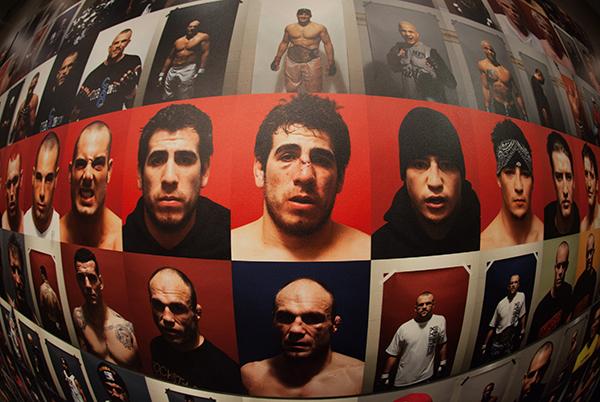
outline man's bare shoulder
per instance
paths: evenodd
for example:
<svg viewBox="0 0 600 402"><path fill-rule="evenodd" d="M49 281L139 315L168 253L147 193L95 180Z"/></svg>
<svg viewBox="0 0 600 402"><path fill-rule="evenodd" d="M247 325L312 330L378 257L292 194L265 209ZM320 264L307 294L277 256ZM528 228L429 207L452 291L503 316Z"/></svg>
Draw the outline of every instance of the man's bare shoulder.
<svg viewBox="0 0 600 402"><path fill-rule="evenodd" d="M337 368L342 368L355 369L360 370L361 376L362 378L362 371L364 368L364 362L360 360L353 357L349 356L336 352L332 352L332 366L335 366Z"/></svg>
<svg viewBox="0 0 600 402"><path fill-rule="evenodd" d="M262 218L256 220L245 225L232 230L231 233L232 255L233 259L250 259L254 256L260 256L264 249L261 243Z"/></svg>
<svg viewBox="0 0 600 402"><path fill-rule="evenodd" d="M121 251L122 249L122 221L120 217L116 215L113 211L106 207L105 213L105 217L104 221L105 227L104 234L103 238L99 247L104 248Z"/></svg>
<svg viewBox="0 0 600 402"><path fill-rule="evenodd" d="M500 223L499 213L490 223L484 230L481 234L480 239L480 250L488 249L492 248L501 247L500 243L501 243L500 239L503 237L501 232L503 232Z"/></svg>
<svg viewBox="0 0 600 402"><path fill-rule="evenodd" d="M127 327L131 327L132 330L133 328L133 324L127 320L117 312L111 308L107 307L108 311L107 318L107 325L111 324L114 325L122 325Z"/></svg>
<svg viewBox="0 0 600 402"><path fill-rule="evenodd" d="M331 250L333 255L338 256L333 259L370 259L370 253L371 239L369 235L359 230L343 224L338 223L334 223L334 245Z"/></svg>
<svg viewBox="0 0 600 402"><path fill-rule="evenodd" d="M271 370L273 363L274 358L270 358L264 360L251 362L244 364L241 368L241 373L242 381L244 385L249 391L262 383L264 378L266 377Z"/></svg>
<svg viewBox="0 0 600 402"><path fill-rule="evenodd" d="M544 226L542 220L539 218L534 214L533 217L531 233L530 239L531 238L530 242L536 242L541 241L543 240L544 232Z"/></svg>
<svg viewBox="0 0 600 402"><path fill-rule="evenodd" d="M70 227L69 220L70 222L71 213L69 210L64 216L60 218L59 222L60 226L60 233L61 241L64 242L72 242Z"/></svg>
<svg viewBox="0 0 600 402"><path fill-rule="evenodd" d="M10 227L8 222L8 218L7 211L4 211L2 214L2 220L1 218L2 225L2 229L9 230L10 230Z"/></svg>

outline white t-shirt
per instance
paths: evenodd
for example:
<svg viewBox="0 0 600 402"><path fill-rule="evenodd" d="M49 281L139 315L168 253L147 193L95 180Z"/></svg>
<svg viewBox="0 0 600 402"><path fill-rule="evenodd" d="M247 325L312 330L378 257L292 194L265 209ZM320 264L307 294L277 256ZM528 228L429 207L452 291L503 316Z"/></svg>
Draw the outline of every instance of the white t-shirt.
<svg viewBox="0 0 600 402"><path fill-rule="evenodd" d="M433 314L430 320L420 323L412 319L404 323L399 327L386 351L390 355L399 357L399 361L398 370L394 382L394 386L405 386L425 380L434 375L434 363L437 347L447 342L446 331L446 321L444 316Z"/></svg>
<svg viewBox="0 0 600 402"><path fill-rule="evenodd" d="M520 318L522 318L526 313L525 295L521 292L517 292L512 301L508 301L508 297L504 297L498 304L489 325L491 327L495 327L496 334L500 334L505 329L511 326L517 326Z"/></svg>
<svg viewBox="0 0 600 402"><path fill-rule="evenodd" d="M33 221L32 212L32 207L25 213L23 223L24 234L32 236L36 236L40 238L49 240L54 241L60 241L60 217L58 213L53 209L52 214L50 225L45 232L39 232Z"/></svg>
<svg viewBox="0 0 600 402"><path fill-rule="evenodd" d="M85 397L81 394L77 385L76 379L74 375L72 373L69 377L63 370L63 375L67 383L70 390L72 399L76 402L85 402Z"/></svg>

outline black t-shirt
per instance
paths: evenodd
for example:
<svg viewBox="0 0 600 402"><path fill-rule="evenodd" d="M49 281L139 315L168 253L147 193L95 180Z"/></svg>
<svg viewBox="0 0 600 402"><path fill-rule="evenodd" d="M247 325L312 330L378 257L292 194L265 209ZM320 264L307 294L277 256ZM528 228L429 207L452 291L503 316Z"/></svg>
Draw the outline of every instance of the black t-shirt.
<svg viewBox="0 0 600 402"><path fill-rule="evenodd" d="M36 131L39 132L51 129L69 122L71 109L72 110L74 97L77 91L77 82L69 82L75 80L70 80L58 87L48 89L44 94L37 114Z"/></svg>
<svg viewBox="0 0 600 402"><path fill-rule="evenodd" d="M557 292L556 298L552 297L551 292L548 292L538 305L535 311L532 322L529 335L528 342L533 342L549 335L560 326L565 323L571 311L572 305L571 299L572 293L572 289L571 285L564 282Z"/></svg>
<svg viewBox="0 0 600 402"><path fill-rule="evenodd" d="M596 271L592 269L588 272L587 268L580 276L577 281L574 288L573 295L574 311L577 316L588 306L592 303L593 295L596 285L596 280L597 276Z"/></svg>
<svg viewBox="0 0 600 402"><path fill-rule="evenodd" d="M571 227L569 227L566 233L559 232L555 224L555 220L558 207L557 201L553 201L544 207L544 239L550 239L573 234L579 233L580 223L578 208L575 202L572 202L572 222Z"/></svg>
<svg viewBox="0 0 600 402"><path fill-rule="evenodd" d="M91 95L86 96L80 88L77 98L77 104L80 111L79 118L84 118L120 110L125 106L126 98L138 84L141 73L141 60L137 55L126 55L119 62L107 65L103 62L87 76L81 87L87 87ZM122 79L128 72L130 76L126 79Z"/></svg>
<svg viewBox="0 0 600 402"><path fill-rule="evenodd" d="M192 351L182 352L173 349L160 335L151 341L152 366L154 375L161 379L181 386L194 387L213 391L235 393L244 393L239 366L223 352L205 338L201 346Z"/></svg>

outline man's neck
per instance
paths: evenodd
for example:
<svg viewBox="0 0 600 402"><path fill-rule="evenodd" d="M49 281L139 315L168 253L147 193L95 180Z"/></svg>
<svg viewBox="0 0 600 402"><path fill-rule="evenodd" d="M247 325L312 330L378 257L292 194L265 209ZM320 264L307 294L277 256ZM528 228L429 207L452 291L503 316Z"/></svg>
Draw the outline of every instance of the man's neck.
<svg viewBox="0 0 600 402"><path fill-rule="evenodd" d="M517 293L516 291L514 294L509 293L507 296L508 301L511 302L515 297Z"/></svg>
<svg viewBox="0 0 600 402"><path fill-rule="evenodd" d="M571 226L574 216L573 212L567 217L563 217L560 211L561 206L557 200L557 209L555 217L555 224L557 229L560 234L566 234L569 230Z"/></svg>
<svg viewBox="0 0 600 402"><path fill-rule="evenodd" d="M517 218L506 209L503 204L500 214L500 219L503 231L515 244L521 244L526 242L532 227L533 221L533 216L530 209L522 218Z"/></svg>
<svg viewBox="0 0 600 402"><path fill-rule="evenodd" d="M174 349L179 352L191 352L198 348L204 343L205 339L203 335L198 334L198 336L190 341L183 344L177 344L169 343L170 346Z"/></svg>
<svg viewBox="0 0 600 402"><path fill-rule="evenodd" d="M108 313L108 308L101 297L96 304L84 303L82 307L84 317L86 322L95 328L100 329L104 327L104 323L106 322Z"/></svg>
<svg viewBox="0 0 600 402"><path fill-rule="evenodd" d="M119 57L115 58L114 59L109 57L105 60L104 64L106 65L115 64L119 62L124 58L125 54L123 52Z"/></svg>
<svg viewBox="0 0 600 402"><path fill-rule="evenodd" d="M103 206L99 208L98 213L91 215L83 215L78 213L74 206L69 213L68 224L68 228L75 228L76 235L72 237L84 245L99 245L105 236L106 226L106 208Z"/></svg>
<svg viewBox="0 0 600 402"><path fill-rule="evenodd" d="M15 214L16 215L13 215L7 214L9 226L10 226L11 230L15 231L19 231L21 224L23 214L19 207Z"/></svg>
<svg viewBox="0 0 600 402"><path fill-rule="evenodd" d="M51 224L53 218L53 214L54 210L53 209L50 213L50 217L44 222L37 221L34 213L32 209L32 218L34 225L39 232L43 234L47 231Z"/></svg>
<svg viewBox="0 0 600 402"><path fill-rule="evenodd" d="M426 233L428 237L434 240L442 240L446 238L452 227L455 221L455 217L451 216L442 222L431 222L425 219L417 212L417 219L418 223L422 230Z"/></svg>
<svg viewBox="0 0 600 402"><path fill-rule="evenodd" d="M195 225L196 221L196 210L194 210L188 222L183 227L179 228L175 231L164 230L156 226L154 222L149 217L144 207L144 222L148 231L155 241L163 248L169 250L173 249L183 241Z"/></svg>
<svg viewBox="0 0 600 402"><path fill-rule="evenodd" d="M278 371L283 374L284 382L293 386L299 386L305 384L318 374L325 371L332 362L333 358L333 353L330 348L323 353L311 358L292 358L285 355L281 355L282 370Z"/></svg>

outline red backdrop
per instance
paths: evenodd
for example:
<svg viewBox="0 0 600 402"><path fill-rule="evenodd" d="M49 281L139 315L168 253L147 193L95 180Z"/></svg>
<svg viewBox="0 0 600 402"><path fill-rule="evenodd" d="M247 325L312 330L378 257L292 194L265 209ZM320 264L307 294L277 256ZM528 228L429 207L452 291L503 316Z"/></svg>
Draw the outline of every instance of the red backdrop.
<svg viewBox="0 0 600 402"><path fill-rule="evenodd" d="M34 250L29 251L30 267L32 275L35 296L38 306L40 305L39 292L40 287L43 282L41 278L40 268L43 264L45 266L49 284L58 296L59 292L56 269L56 265L53 256Z"/></svg>

